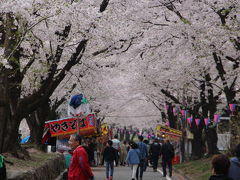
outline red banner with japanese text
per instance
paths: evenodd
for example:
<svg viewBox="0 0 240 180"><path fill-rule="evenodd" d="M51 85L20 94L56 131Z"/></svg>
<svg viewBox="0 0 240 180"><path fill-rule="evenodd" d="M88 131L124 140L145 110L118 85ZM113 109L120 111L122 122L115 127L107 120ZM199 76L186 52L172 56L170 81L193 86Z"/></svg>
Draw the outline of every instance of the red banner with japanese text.
<svg viewBox="0 0 240 180"><path fill-rule="evenodd" d="M87 117L83 118L77 118L73 117L69 118L65 118L57 120L49 121L45 122L45 127L49 128L49 129L51 136L51 137L68 134L72 134L77 132L77 119L79 122L80 135L91 135L95 133L96 133L96 122L94 114L89 114Z"/></svg>

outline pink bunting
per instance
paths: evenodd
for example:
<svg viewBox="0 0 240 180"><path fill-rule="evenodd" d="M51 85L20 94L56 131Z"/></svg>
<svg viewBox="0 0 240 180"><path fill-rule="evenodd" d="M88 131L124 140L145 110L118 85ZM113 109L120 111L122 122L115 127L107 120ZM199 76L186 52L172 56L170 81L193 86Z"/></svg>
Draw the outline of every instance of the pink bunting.
<svg viewBox="0 0 240 180"><path fill-rule="evenodd" d="M204 118L204 120L206 127L207 127L210 121L210 119L208 118Z"/></svg>
<svg viewBox="0 0 240 180"><path fill-rule="evenodd" d="M214 114L214 122L217 123L220 121L220 115L216 114Z"/></svg>
<svg viewBox="0 0 240 180"><path fill-rule="evenodd" d="M234 112L236 109L237 104L229 104L230 110L232 112Z"/></svg>
<svg viewBox="0 0 240 180"><path fill-rule="evenodd" d="M166 114L168 112L169 106L167 103L165 106L166 110Z"/></svg>
<svg viewBox="0 0 240 180"><path fill-rule="evenodd" d="M195 119L195 122L198 127L200 123L200 119Z"/></svg>
<svg viewBox="0 0 240 180"><path fill-rule="evenodd" d="M177 111L175 107L174 106L173 111L174 116L178 114L176 113Z"/></svg>
<svg viewBox="0 0 240 180"><path fill-rule="evenodd" d="M191 126L192 120L194 118L191 117L187 118L187 119L189 126Z"/></svg>
<svg viewBox="0 0 240 180"><path fill-rule="evenodd" d="M183 117L185 114L185 110L181 110L181 113Z"/></svg>
<svg viewBox="0 0 240 180"><path fill-rule="evenodd" d="M165 125L168 126L169 126L169 121L166 121Z"/></svg>

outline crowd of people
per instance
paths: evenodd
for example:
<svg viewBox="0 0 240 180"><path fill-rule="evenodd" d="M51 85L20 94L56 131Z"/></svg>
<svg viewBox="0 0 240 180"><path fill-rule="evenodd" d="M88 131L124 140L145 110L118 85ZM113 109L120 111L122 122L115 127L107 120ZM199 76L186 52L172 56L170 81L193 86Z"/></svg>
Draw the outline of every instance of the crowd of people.
<svg viewBox="0 0 240 180"><path fill-rule="evenodd" d="M154 172L156 172L158 167L160 156L162 164L163 177L166 177L167 173L167 166L168 168L168 175L172 177L172 160L174 156L174 147L168 139L162 140L155 139L151 144L141 136L138 137L138 142L134 142L132 141L127 143L126 141L120 142L116 134L112 140L104 139L105 143L100 142L98 145L96 139L84 139L78 134L74 134L70 136L68 143L72 155L68 171L66 175L66 179L71 180L95 180L91 167L97 165L105 165L106 169L106 180L114 180L114 167L119 165L124 166L129 166L132 171L131 180L143 180L143 175L146 170L147 166L152 166ZM212 174L209 178L209 180L240 180L240 144L237 144L235 151L235 156L229 159L227 155L221 154L214 155L212 159ZM0 156L0 175L1 179L6 179L6 171L3 156ZM97 152L101 146L102 152Z"/></svg>
<svg viewBox="0 0 240 180"><path fill-rule="evenodd" d="M138 137L138 142L134 142L132 141L127 143L126 141L120 142L117 135L112 139L100 144L103 145L102 152L98 153L98 146L97 142L93 142L92 140L86 140L82 143L81 137L78 135L72 135L69 140L69 146L74 150L72 154L72 158L68 172L68 179L73 180L78 179L80 176L82 179L86 178L86 180L90 179L94 179L90 166L99 165L105 165L106 169L106 180L112 180L114 175L114 167L119 165L124 166L129 166L132 170L131 180L135 180L137 179L142 180L143 178L144 171L146 171L147 166L153 166L153 171L157 171L159 157L162 157L163 176L165 177L167 173L166 169L168 165L169 172L169 176L172 176L172 159L174 155L174 149L172 145L169 140L159 142L157 138L150 144L141 136ZM81 166L76 166L77 162ZM93 154L98 154L96 156ZM96 153L93 151L97 151Z"/></svg>
<svg viewBox="0 0 240 180"><path fill-rule="evenodd" d="M141 136L138 137L139 142L134 142L132 141L127 143L126 141L120 142L116 134L112 140L107 140L103 147L102 155L99 159L101 163L100 162L100 166L105 164L106 170L106 180L113 180L114 174L114 167L119 165L124 166L129 166L132 171L131 180L143 180L143 175L146 170L147 166L152 166L154 172L156 172L158 167L159 159L161 156L162 162L163 177L166 177L167 173L171 178L172 174L172 159L174 156L174 147L168 139L159 141L160 140L156 139L150 144ZM74 134L70 137L69 141L69 145L73 151L72 157L70 165L68 172L68 180L75 180L79 179L86 180L93 180L94 176L90 167L92 165L90 161L97 163L98 160L94 161L95 153L88 149L90 148L97 149L94 145L91 145L92 141L85 141L85 143L88 142L88 147L84 146L81 146L82 140L79 135ZM240 143L236 149L236 157L232 157L230 160L225 154L218 154L213 156L212 160L212 164L213 174L208 180L240 180ZM167 171L167 166L168 168L168 174ZM88 156L92 156L91 158Z"/></svg>

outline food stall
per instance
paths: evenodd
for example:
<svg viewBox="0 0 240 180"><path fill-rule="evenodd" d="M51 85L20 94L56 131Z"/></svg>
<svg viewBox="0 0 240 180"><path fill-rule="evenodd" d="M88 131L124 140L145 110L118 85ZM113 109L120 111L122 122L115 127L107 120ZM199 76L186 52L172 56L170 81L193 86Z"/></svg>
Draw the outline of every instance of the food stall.
<svg viewBox="0 0 240 180"><path fill-rule="evenodd" d="M182 132L176 129L171 128L167 126L161 125L160 124L156 126L156 135L164 139L169 139L172 144L173 144L175 152L175 155L173 159L173 164L179 164L180 162L181 151L180 150L180 141L182 136Z"/></svg>

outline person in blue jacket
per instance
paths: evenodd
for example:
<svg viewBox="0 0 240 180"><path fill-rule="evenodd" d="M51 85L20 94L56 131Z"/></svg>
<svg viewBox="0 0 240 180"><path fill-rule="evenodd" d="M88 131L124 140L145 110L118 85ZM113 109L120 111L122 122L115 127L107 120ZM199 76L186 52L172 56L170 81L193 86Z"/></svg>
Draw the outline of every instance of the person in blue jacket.
<svg viewBox="0 0 240 180"><path fill-rule="evenodd" d="M137 169L137 180L139 175L139 179L142 180L143 176L144 169L146 161L148 155L147 146L143 141L144 137L143 139L143 136L140 136L138 137L139 141L137 145L138 145L138 149L140 150L140 161L139 165Z"/></svg>
<svg viewBox="0 0 240 180"><path fill-rule="evenodd" d="M228 174L229 178L230 177L234 180L240 180L240 144L238 144L235 150L235 154L236 156L230 159L230 166Z"/></svg>
<svg viewBox="0 0 240 180"><path fill-rule="evenodd" d="M138 148L137 144L133 142L131 142L129 143L130 149L128 152L126 160L127 161L130 166L131 164L132 170L132 180L136 180L136 174L138 166L140 162L140 150Z"/></svg>

